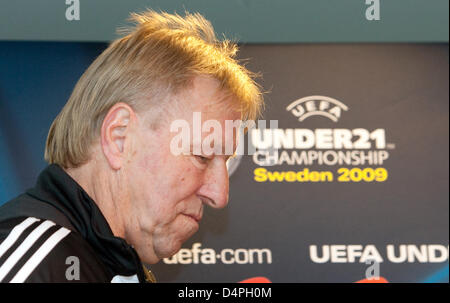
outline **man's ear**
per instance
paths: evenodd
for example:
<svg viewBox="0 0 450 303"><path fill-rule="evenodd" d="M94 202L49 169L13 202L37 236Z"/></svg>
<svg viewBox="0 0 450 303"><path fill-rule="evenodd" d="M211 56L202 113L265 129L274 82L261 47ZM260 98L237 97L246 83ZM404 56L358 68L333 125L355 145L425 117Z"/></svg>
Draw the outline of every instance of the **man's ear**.
<svg viewBox="0 0 450 303"><path fill-rule="evenodd" d="M130 125L131 121L135 121L136 116L132 108L127 104L120 102L110 108L103 121L101 129L101 148L111 168L116 170L120 169L128 151L126 149L126 140L130 130Z"/></svg>

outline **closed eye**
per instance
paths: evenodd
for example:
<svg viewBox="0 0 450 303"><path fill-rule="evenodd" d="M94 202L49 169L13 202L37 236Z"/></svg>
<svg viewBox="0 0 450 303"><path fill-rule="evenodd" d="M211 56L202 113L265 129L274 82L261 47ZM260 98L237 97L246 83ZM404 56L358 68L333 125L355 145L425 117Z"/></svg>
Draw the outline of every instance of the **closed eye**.
<svg viewBox="0 0 450 303"><path fill-rule="evenodd" d="M196 157L199 162L203 164L207 164L210 159L206 157L199 155L194 156Z"/></svg>

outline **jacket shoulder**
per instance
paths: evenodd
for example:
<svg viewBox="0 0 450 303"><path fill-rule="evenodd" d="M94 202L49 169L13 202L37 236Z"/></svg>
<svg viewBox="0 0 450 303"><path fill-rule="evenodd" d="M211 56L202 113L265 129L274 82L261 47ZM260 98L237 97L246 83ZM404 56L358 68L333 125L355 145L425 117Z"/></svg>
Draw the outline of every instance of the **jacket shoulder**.
<svg viewBox="0 0 450 303"><path fill-rule="evenodd" d="M56 207L38 199L26 193L24 193L0 206L0 222L11 219L22 217L28 217L45 218L49 219L58 224L62 226L68 227L70 229L74 229L71 223L61 210L56 208Z"/></svg>
<svg viewBox="0 0 450 303"><path fill-rule="evenodd" d="M110 282L112 278L106 267L101 261L87 241L83 239L81 235L49 220L33 217L15 217L0 221L0 282L14 282L18 283L25 282Z"/></svg>

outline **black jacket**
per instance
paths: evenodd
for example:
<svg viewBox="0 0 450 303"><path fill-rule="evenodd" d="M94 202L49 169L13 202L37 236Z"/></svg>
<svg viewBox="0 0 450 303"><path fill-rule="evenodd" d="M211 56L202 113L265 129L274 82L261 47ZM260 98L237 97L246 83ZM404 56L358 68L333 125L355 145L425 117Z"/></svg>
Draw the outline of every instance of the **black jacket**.
<svg viewBox="0 0 450 303"><path fill-rule="evenodd" d="M123 239L114 236L106 220L97 205L79 185L61 168L57 165L49 165L40 175L35 187L0 207L0 282L151 282L153 277L143 266L135 250Z"/></svg>

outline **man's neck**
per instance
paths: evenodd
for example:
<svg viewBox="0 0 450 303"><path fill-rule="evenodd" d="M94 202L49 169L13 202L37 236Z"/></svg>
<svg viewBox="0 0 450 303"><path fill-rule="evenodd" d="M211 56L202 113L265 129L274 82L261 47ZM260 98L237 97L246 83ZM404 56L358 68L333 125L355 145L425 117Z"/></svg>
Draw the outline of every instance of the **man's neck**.
<svg viewBox="0 0 450 303"><path fill-rule="evenodd" d="M116 190L120 187L116 184L120 181L115 179L114 172L109 172L109 168L99 168L100 164L89 162L79 167L64 169L86 192L97 205L108 223L114 235L114 236L124 238L125 233L123 221L121 215L123 213L120 209L121 193Z"/></svg>

